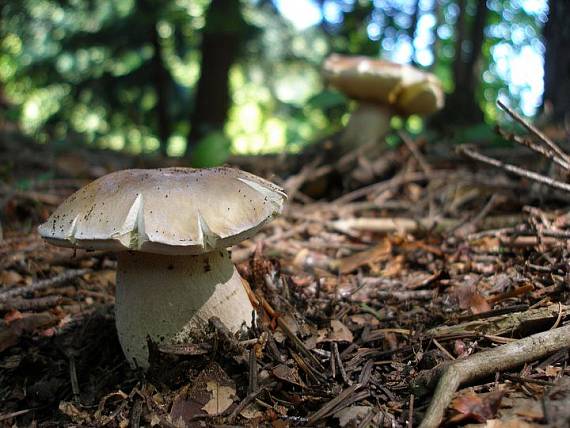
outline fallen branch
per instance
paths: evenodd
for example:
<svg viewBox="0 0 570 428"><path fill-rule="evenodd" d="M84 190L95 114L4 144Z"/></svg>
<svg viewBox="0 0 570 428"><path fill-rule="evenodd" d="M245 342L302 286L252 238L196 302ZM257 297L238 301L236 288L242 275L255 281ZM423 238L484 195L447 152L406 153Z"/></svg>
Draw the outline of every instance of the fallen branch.
<svg viewBox="0 0 570 428"><path fill-rule="evenodd" d="M519 123L532 134L536 136L539 140L541 142L551 151L561 159L564 163L569 164L570 160L569 156L557 145L550 139L539 130L521 117L521 116L512 109L498 99L497 104L505 111L515 120Z"/></svg>
<svg viewBox="0 0 570 428"><path fill-rule="evenodd" d="M20 296L26 294L43 290L50 287L63 284L72 279L86 274L87 273L91 272L91 269L78 269L74 270L69 270L54 277L38 281L26 286L9 289L0 291L0 301L5 301L16 296Z"/></svg>
<svg viewBox="0 0 570 428"><path fill-rule="evenodd" d="M429 407L419 428L434 428L439 426L443 418L445 411L459 386L465 383L474 381L497 372L504 371L544 357L562 349L570 347L570 324L562 327L533 335L515 342L500 346L495 349L475 354L465 359L455 361L446 368L441 376Z"/></svg>
<svg viewBox="0 0 570 428"><path fill-rule="evenodd" d="M562 316L570 315L570 308L564 305L552 304L547 307L536 308L503 314L496 314L490 317L481 317L482 319L469 320L460 324L452 325L445 325L433 328L429 330L424 334L428 337L434 337L440 339L466 334L481 335L501 335L518 331L525 325L554 322L562 309Z"/></svg>
<svg viewBox="0 0 570 428"><path fill-rule="evenodd" d="M4 302L0 302L0 311L8 311L12 309L27 311L31 310L33 311L41 309L50 308L61 304L64 300L63 296L56 295L54 296L49 296L41 297L30 299L20 299L8 300Z"/></svg>
<svg viewBox="0 0 570 428"><path fill-rule="evenodd" d="M457 147L458 152L465 155L470 158L490 165L504 170L508 172L533 181L546 185L555 189L564 191L570 193L570 184L565 183L523 168L510 164L501 161L484 155L465 145Z"/></svg>

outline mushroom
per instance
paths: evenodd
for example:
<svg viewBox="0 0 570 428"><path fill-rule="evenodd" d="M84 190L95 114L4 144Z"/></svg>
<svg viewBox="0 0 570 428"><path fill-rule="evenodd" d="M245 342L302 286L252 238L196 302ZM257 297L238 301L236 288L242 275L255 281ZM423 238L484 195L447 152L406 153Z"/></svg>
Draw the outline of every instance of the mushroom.
<svg viewBox="0 0 570 428"><path fill-rule="evenodd" d="M221 167L209 169L182 168L123 170L103 176L79 190L62 203L39 229L39 234L51 244L66 247L117 251L116 322L120 342L130 365L149 368L147 337L158 343L183 343L198 338L209 319L216 315L230 331L236 332L244 325L251 325L253 309L240 277L226 248L254 235L263 225L281 212L286 196L281 188L257 176L234 169Z"/></svg>
<svg viewBox="0 0 570 428"><path fill-rule="evenodd" d="M433 74L419 70L411 66L393 63L388 61L359 56L347 56L332 54L325 61L323 67L323 77L326 82L354 100L358 101L358 105L352 113L342 137L342 144L348 147L376 142L390 131L390 119L394 114L409 115L413 114L427 115L442 109L444 102L444 94L439 79Z"/></svg>

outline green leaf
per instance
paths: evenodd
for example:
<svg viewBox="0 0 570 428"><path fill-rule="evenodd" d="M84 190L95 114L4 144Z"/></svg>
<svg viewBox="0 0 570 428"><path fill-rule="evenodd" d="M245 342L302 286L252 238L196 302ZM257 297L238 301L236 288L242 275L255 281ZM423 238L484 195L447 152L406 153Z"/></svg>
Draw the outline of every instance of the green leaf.
<svg viewBox="0 0 570 428"><path fill-rule="evenodd" d="M222 132L213 132L208 135L199 141L192 153L192 167L202 168L217 166L223 164L228 158L230 154L231 142Z"/></svg>

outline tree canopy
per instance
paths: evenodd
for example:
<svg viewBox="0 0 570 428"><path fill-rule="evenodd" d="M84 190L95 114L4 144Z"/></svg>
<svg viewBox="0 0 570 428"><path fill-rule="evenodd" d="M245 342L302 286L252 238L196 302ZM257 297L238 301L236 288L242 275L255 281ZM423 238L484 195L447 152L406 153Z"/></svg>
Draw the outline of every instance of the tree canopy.
<svg viewBox="0 0 570 428"><path fill-rule="evenodd" d="M324 58L332 52L385 58L399 62L407 62L438 75L447 91L447 107L433 122L466 126L497 119L496 99L503 95L529 116L535 113L541 102L542 83L540 62L545 48L542 30L548 15L547 1L499 0L391 0L382 2L338 0L301 0L293 2L262 0L201 0L189 2L178 0L23 0L2 6L0 89L9 117L41 141L70 141L135 152L160 152L164 155L193 154L199 164L221 163L230 151L242 153L295 150L345 125L350 103L340 93L324 87L319 72ZM422 130L422 121L412 116L407 123L412 131ZM524 63L530 77L525 80L518 66ZM308 10L315 18L306 25Z"/></svg>

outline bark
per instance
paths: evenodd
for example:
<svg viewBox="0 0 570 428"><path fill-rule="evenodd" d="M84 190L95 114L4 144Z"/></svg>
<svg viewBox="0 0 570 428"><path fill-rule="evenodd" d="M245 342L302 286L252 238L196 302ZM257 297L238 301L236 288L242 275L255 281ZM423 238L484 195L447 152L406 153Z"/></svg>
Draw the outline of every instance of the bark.
<svg viewBox="0 0 570 428"><path fill-rule="evenodd" d="M476 92L480 79L480 62L482 58L482 49L486 19L488 15L488 9L485 1L476 1L476 10L472 22L468 22L467 10L468 0L460 0L458 4L460 9L457 26L456 50L453 66L453 74L455 87L453 92L447 96L445 109L435 118L436 125L443 126L450 123L457 125L469 125L478 123L483 120L483 114L477 100ZM472 47L467 49L468 44Z"/></svg>
<svg viewBox="0 0 570 428"><path fill-rule="evenodd" d="M567 0L549 0L549 17L544 29L545 56L544 75L544 107L554 121L570 121L570 52L568 48L570 42L570 4Z"/></svg>
<svg viewBox="0 0 570 428"><path fill-rule="evenodd" d="M191 129L187 142L186 156L190 156L194 145L208 134L214 131L222 131L227 119L228 113L231 103L231 97L229 83L229 73L232 66L236 61L243 36L244 30L239 0L212 0L206 14L206 21L201 44L201 66L200 75L197 85L195 100L191 119Z"/></svg>

